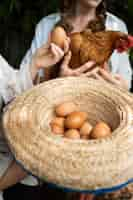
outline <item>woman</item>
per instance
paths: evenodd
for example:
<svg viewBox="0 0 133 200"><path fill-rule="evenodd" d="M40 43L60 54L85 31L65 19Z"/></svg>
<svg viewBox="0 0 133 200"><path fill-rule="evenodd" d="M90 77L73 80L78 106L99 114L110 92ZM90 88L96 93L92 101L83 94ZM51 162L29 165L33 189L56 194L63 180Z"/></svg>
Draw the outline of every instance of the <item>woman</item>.
<svg viewBox="0 0 133 200"><path fill-rule="evenodd" d="M41 21L37 26L36 33L30 49L27 53L21 65L28 65L28 66L32 63L33 68L35 69L35 74L33 71L33 76L35 79L36 69L39 69L39 76L46 78L46 70L40 70L40 68L46 66L41 62L34 62L34 65L31 61L34 53L37 55L36 51L39 47L42 53L44 50L42 45L46 43L48 39L50 33L53 28L56 24L60 24L68 28L70 32L82 31L88 26L95 31L99 30L103 30L104 28L114 30L118 30L123 32L127 32L125 24L119 19L110 13L106 13L105 0L62 0L61 3L60 12L55 14L50 15L41 20ZM131 78L132 74L131 69L128 58L128 55L125 53L121 55L115 52L113 54L110 60L109 66L110 72L106 70L101 70L100 75L91 70L92 66L95 65L93 61L87 63L76 70L70 70L69 65L71 55L70 51L64 58L64 60L61 65L60 76L82 75L83 73L88 77L88 73L84 73L88 69L90 69L89 76L95 76L95 78L102 78L114 84L119 85L126 88L128 85L128 90L131 86ZM88 198L88 196L81 195L82 199Z"/></svg>
<svg viewBox="0 0 133 200"><path fill-rule="evenodd" d="M34 38L30 49L27 53L22 63L29 63L31 59L32 55L36 50L36 49L41 47L47 40L50 33L55 25L61 25L69 32L78 32L83 30L86 28L90 28L93 32L106 29L107 30L115 30L121 31L127 33L127 28L123 21L119 19L115 16L107 12L106 11L106 0L61 0L60 5L60 12L55 14L50 15L42 19L38 25L37 25L35 37ZM60 76L64 76L81 75L83 74L87 76L92 76L98 79L103 79L113 84L115 84L125 88L130 89L131 86L132 72L127 53L119 54L116 52L114 52L108 64L109 70L100 70L100 74L90 70L94 64L93 62L89 62L82 66L77 70L71 70L69 67L69 63L71 56L70 51L65 57L60 67L61 67ZM93 199L93 195L80 195L80 199L85 200ZM39 76L46 78L47 72L40 69ZM89 74L83 72L86 72L86 68L90 69Z"/></svg>
<svg viewBox="0 0 133 200"><path fill-rule="evenodd" d="M118 30L127 33L127 28L123 21L118 18L110 13L106 12L106 0L62 0L60 3L60 12L55 14L50 15L42 19L37 26L35 36L32 42L31 48L27 53L22 62L23 63L30 63L31 58L36 49L41 47L42 45L46 43L51 32L55 25L59 24L64 26L70 32L82 31L87 27L91 28L94 31L106 29L109 30ZM101 77L112 83L112 82L116 84L125 85L125 79L128 84L128 90L131 86L131 82L132 72L127 53L119 54L115 51L110 59L109 66L111 74L101 71ZM61 76L77 75L77 72L69 70L65 68L65 74L64 71L64 63L68 65L70 58L70 52L64 59L64 61L61 66ZM41 70L40 69L39 76L46 77L46 73ZM94 63L90 62L86 64L91 68ZM78 74L78 75L84 73L85 71L83 68ZM115 74L120 75L115 77Z"/></svg>

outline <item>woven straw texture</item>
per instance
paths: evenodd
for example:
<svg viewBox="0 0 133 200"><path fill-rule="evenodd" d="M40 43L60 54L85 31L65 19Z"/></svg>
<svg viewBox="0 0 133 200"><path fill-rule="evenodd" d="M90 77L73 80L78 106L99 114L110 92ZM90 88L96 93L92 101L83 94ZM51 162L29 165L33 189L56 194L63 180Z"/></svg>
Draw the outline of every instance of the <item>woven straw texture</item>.
<svg viewBox="0 0 133 200"><path fill-rule="evenodd" d="M133 177L133 124L133 98L131 94L126 91L99 80L90 79L82 77L70 77L68 78L61 78L49 81L39 85L19 96L10 104L8 110L4 113L3 123L7 140L15 157L24 167L35 175L49 182L65 187L81 190L90 190L115 186L127 181ZM94 126L98 120L106 121L111 127L113 131L111 136L103 139L93 140L73 140L54 135L51 131L49 124L54 115L54 107L59 104L69 100L75 102L80 110L88 112L89 120Z"/></svg>

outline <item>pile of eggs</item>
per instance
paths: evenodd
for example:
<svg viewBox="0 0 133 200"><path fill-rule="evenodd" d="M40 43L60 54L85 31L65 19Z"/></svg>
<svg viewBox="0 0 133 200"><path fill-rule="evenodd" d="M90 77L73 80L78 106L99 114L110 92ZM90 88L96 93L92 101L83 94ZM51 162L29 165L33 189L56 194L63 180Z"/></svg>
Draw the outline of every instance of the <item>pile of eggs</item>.
<svg viewBox="0 0 133 200"><path fill-rule="evenodd" d="M90 139L94 139L103 138L111 135L111 129L108 124L102 121L95 123L97 124L93 127L91 123L88 120L88 116L87 112L79 111L78 112L77 106L75 103L71 102L63 102L55 107L55 116L50 123L51 129L53 134L60 135L61 135L64 137L72 139L86 139L86 140Z"/></svg>

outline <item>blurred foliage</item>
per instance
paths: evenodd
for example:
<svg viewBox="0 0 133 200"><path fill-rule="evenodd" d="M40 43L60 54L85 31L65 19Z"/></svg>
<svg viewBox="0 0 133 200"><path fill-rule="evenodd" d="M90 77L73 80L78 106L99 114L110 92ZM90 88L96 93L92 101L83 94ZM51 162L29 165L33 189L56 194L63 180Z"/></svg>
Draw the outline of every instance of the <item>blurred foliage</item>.
<svg viewBox="0 0 133 200"><path fill-rule="evenodd" d="M130 17L133 17L133 0L128 0L128 13Z"/></svg>
<svg viewBox="0 0 133 200"><path fill-rule="evenodd" d="M22 0L24 1L18 0L1 0L0 5L0 21L5 27L7 30L9 27L17 30L21 30L25 33L31 32L33 30L33 26L35 26L38 21L42 18L42 16L46 15L47 13L54 12L57 10L58 5L57 0L48 1L50 2L46 4L44 0L33 1L31 0Z"/></svg>
<svg viewBox="0 0 133 200"><path fill-rule="evenodd" d="M0 0L0 25L1 23L0 40L1 43L0 48L0 53L2 53L13 66L18 66L20 62L26 51L29 47L34 34L35 26L43 16L53 12L56 12L58 9L59 0L51 0L47 1L43 0L39 0L35 1L31 0ZM133 33L132 19L133 17L133 0L120 0L122 1L114 0L107 0L108 2L108 10L120 17L127 23L129 31ZM133 59L133 55L132 50L130 55L131 59Z"/></svg>
<svg viewBox="0 0 133 200"><path fill-rule="evenodd" d="M1 44L0 47L0 52L12 65L17 67L19 64L26 51L29 47L34 34L35 26L43 16L53 12L56 12L58 7L58 1L56 0L49 0L46 4L46 1L42 0L35 1L29 0L0 0L0 26L1 24L0 39Z"/></svg>

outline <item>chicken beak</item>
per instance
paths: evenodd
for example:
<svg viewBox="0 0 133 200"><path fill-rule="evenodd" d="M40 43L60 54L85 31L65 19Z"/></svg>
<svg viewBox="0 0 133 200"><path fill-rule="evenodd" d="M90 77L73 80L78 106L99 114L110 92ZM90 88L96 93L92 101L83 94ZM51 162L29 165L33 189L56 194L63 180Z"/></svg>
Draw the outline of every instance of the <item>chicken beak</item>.
<svg viewBox="0 0 133 200"><path fill-rule="evenodd" d="M128 34L128 39L129 45L128 43L128 48L132 48L133 46L133 36L129 35Z"/></svg>

